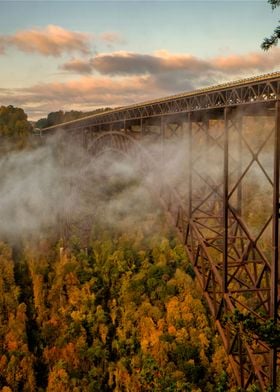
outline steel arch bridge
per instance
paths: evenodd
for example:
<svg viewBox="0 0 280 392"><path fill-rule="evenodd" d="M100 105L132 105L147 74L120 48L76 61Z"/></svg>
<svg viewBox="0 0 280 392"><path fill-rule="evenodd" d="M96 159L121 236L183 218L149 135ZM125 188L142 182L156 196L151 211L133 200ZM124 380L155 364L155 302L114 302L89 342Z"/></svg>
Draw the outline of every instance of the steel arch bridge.
<svg viewBox="0 0 280 392"><path fill-rule="evenodd" d="M180 235L208 304L211 314L224 345L238 385L245 390L254 382L263 391L276 387L279 380L280 354L279 340L267 339L262 331L268 324L273 328L266 330L273 334L279 326L279 206L280 140L280 72L153 101L112 110L56 126L46 128L42 131L43 135L51 134L61 129L65 130L64 135L75 143L81 143L90 154L97 155L107 151L119 151L139 158L147 171L154 164L160 165L142 145L149 146L149 142L158 143L163 155L170 142L174 140L184 141L185 151L187 192L181 193L167 184L160 190L159 198ZM246 319L250 321L250 328L246 328Z"/></svg>

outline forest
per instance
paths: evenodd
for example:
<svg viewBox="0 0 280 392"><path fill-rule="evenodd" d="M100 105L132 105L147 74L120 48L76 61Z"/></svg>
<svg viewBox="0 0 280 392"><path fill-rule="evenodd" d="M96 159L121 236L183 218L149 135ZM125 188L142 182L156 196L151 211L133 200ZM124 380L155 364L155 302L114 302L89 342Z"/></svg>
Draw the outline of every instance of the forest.
<svg viewBox="0 0 280 392"><path fill-rule="evenodd" d="M133 221L121 211L116 214L114 224L104 218L107 204L94 205L94 218L86 234L80 225L67 227L67 236L61 236L61 222L43 231L24 233L11 238L3 236L0 245L0 392L41 391L53 392L104 391L148 391L237 392L224 349L211 321L210 315L195 278L194 272L183 247L172 230L168 226L165 216L152 197L143 214ZM28 155L37 146L31 140L31 127L24 112L20 109L11 107L0 107L0 138L10 141L3 153L6 157L17 152ZM103 194L110 195L122 192L118 184L103 184ZM258 391L253 387L247 391Z"/></svg>

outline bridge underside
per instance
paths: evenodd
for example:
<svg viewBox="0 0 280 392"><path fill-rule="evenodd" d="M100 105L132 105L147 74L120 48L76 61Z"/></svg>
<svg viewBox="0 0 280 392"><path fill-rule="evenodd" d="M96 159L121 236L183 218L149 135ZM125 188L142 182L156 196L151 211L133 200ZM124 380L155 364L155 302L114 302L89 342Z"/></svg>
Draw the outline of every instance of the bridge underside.
<svg viewBox="0 0 280 392"><path fill-rule="evenodd" d="M78 123L67 126L69 134L94 156L106 149L120 150L127 154L131 151L150 157L143 159L147 171L153 164L162 167L162 185L158 196L179 232L195 271L232 366L238 385L244 389L255 383L264 392L271 386L276 389L280 359L277 344L273 338L276 326L279 322L279 170L280 148L280 109L278 76L276 96L267 94L264 99L224 104L215 107L186 108L175 113L156 114L108 121L107 117L84 124ZM185 150L185 160L182 164L182 181L173 187L171 178L165 178L165 161L176 157L176 145ZM154 144L161 152L155 156Z"/></svg>

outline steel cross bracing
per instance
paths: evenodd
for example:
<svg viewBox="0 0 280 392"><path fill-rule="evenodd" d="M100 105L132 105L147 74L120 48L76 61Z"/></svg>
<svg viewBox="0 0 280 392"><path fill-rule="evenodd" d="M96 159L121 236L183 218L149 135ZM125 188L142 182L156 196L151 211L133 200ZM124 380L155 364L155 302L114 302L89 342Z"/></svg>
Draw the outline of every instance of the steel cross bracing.
<svg viewBox="0 0 280 392"><path fill-rule="evenodd" d="M175 189L165 183L160 190L160 199L180 234L224 345L238 385L245 390L254 383L263 391L276 387L279 382L279 348L270 340L265 339L259 331L246 328L245 323L234 323L236 313L252 318L258 326L263 326L270 320L279 325L279 178L280 140L280 73L270 75L192 93L120 109L64 124L63 128L80 141L91 154L96 155L106 151L119 150L126 154L133 150L134 158L140 159L146 171L154 162L140 145L142 141L158 142L162 149L163 160L169 143L177 139L185 143L186 172L182 186ZM55 131L60 127L51 127L44 131Z"/></svg>

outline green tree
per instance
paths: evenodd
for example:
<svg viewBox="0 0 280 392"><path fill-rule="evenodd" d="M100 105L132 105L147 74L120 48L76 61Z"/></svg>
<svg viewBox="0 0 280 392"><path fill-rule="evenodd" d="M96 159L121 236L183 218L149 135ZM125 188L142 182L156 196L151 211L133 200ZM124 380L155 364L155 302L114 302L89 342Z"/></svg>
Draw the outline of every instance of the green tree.
<svg viewBox="0 0 280 392"><path fill-rule="evenodd" d="M5 140L14 142L20 147L25 146L30 135L32 130L32 125L28 122L26 113L21 108L17 108L11 105L7 106L0 106L0 137Z"/></svg>
<svg viewBox="0 0 280 392"><path fill-rule="evenodd" d="M35 128L39 128L42 129L48 126L48 122L47 118L42 118L38 120L35 124Z"/></svg>
<svg viewBox="0 0 280 392"><path fill-rule="evenodd" d="M63 122L64 114L64 113L61 109L60 111L54 112L49 113L48 116L47 121L48 119L48 126L50 126L61 123Z"/></svg>
<svg viewBox="0 0 280 392"><path fill-rule="evenodd" d="M261 48L266 51L267 50L271 48L272 46L276 46L280 37L280 23L275 29L270 37L264 39L261 45ZM273 10L280 5L280 0L268 0L268 3L271 5L272 9Z"/></svg>

